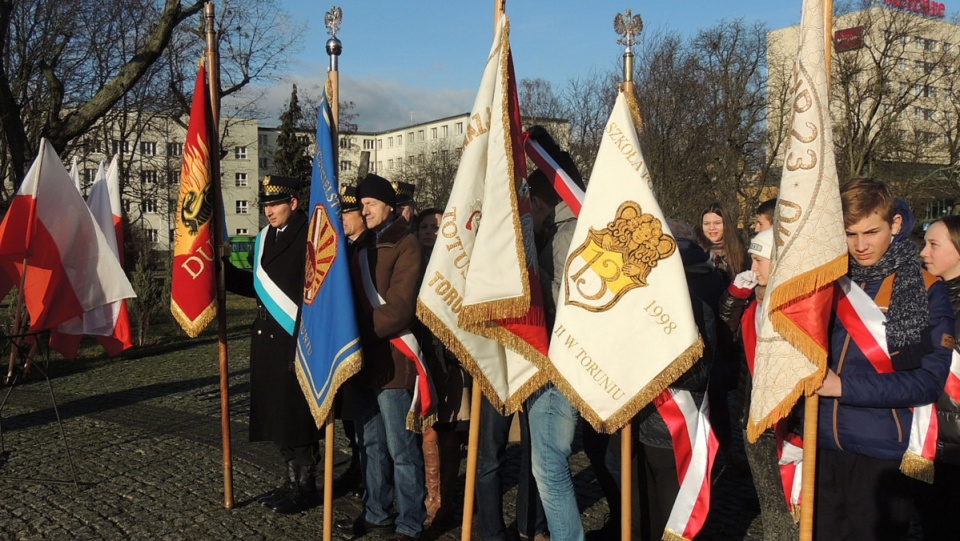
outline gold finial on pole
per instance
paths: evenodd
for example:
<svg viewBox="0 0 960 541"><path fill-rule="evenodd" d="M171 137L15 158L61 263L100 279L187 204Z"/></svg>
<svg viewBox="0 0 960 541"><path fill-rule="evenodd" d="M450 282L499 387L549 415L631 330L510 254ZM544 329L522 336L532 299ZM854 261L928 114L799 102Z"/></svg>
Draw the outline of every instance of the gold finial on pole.
<svg viewBox="0 0 960 541"><path fill-rule="evenodd" d="M618 13L614 19L614 30L622 37L616 42L625 46L623 72L624 88L632 91L633 79L633 58L634 60L633 47L637 41L637 37L643 29L643 23L640 15L633 15L631 9L626 9L624 13Z"/></svg>

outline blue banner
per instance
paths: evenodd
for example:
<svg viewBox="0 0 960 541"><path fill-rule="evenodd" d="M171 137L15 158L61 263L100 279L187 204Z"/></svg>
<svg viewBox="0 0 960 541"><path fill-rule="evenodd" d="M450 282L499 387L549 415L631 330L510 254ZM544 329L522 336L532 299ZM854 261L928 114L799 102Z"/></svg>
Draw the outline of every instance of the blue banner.
<svg viewBox="0 0 960 541"><path fill-rule="evenodd" d="M305 209L309 218L309 226L305 269L304 294L297 345L297 375L318 426L323 424L333 404L333 400L340 385L361 369L362 362L360 342L355 313L348 259L348 250L339 213L339 198L334 133L332 127L332 113L325 93L321 98L314 156L309 206Z"/></svg>

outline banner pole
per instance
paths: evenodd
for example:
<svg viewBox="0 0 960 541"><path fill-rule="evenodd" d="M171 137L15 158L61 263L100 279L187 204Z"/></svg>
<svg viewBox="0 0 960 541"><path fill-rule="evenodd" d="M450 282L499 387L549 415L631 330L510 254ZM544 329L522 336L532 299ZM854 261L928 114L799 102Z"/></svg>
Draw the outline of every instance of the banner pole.
<svg viewBox="0 0 960 541"><path fill-rule="evenodd" d="M342 42L335 36L342 19L342 10L336 6L332 6L331 10L326 13L326 25L331 36L326 42L325 49L329 56L329 63L327 81L329 93L328 100L331 111L331 127L334 152L339 148L338 139L339 129L339 56L342 51ZM333 530L333 486L335 421L332 407L325 421L324 471L323 514L322 534L324 541L331 541ZM318 186L311 186L311 190L323 188Z"/></svg>
<svg viewBox="0 0 960 541"><path fill-rule="evenodd" d="M467 460L465 475L465 489L461 529L461 541L470 541L472 533L476 484L476 473L478 461L478 454L480 431L480 415L482 404L482 392L478 379L474 377L471 392L470 419L468 437ZM505 0L494 0L494 32L501 16L505 13Z"/></svg>
<svg viewBox="0 0 960 541"><path fill-rule="evenodd" d="M803 446L802 498L800 506L800 541L812 541L814 537L814 520L816 481L818 425L819 415L819 395L813 394L805 399ZM832 52L833 0L823 0L824 45L828 95L828 104L831 78Z"/></svg>
<svg viewBox="0 0 960 541"><path fill-rule="evenodd" d="M210 95L212 129L210 134L210 178L212 193L214 194L213 241L219 256L215 262L217 273L217 297L218 353L221 402L221 424L223 457L224 507L231 510L234 505L233 490L231 433L230 420L228 356L226 334L226 305L225 282L222 264L224 253L223 239L225 232L221 229L225 219L221 214L223 208L220 179L219 110L219 70L216 34L214 27L214 4L208 1L205 5L206 36L208 71L208 87Z"/></svg>
<svg viewBox="0 0 960 541"><path fill-rule="evenodd" d="M632 520L632 421L624 425L620 430L621 438L621 539L624 541L631 541Z"/></svg>
<svg viewBox="0 0 960 541"><path fill-rule="evenodd" d="M472 386L468 445L463 516L461 531L461 541L470 541L472 532L473 512L475 498L476 476L480 430L480 422L482 402L482 392L478 379L474 378Z"/></svg>

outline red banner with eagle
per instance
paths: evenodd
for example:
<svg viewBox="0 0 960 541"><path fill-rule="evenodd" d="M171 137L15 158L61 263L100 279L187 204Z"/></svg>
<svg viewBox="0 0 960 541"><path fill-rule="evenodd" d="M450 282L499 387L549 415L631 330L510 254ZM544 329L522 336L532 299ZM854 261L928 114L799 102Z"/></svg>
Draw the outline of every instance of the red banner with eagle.
<svg viewBox="0 0 960 541"><path fill-rule="evenodd" d="M210 144L212 115L207 91L205 67L201 64L196 82L188 130L183 150L183 161L179 194L175 220L174 259L171 292L171 312L188 336L195 337L216 316L216 272L214 262L213 228L214 200L210 173L211 167Z"/></svg>

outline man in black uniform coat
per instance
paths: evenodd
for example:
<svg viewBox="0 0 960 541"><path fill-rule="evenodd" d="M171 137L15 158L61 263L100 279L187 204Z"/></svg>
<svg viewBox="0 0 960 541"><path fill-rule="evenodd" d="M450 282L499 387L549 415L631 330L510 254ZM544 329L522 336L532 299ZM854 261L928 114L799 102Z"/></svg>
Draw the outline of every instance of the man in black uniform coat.
<svg viewBox="0 0 960 541"><path fill-rule="evenodd" d="M258 313L251 327L250 369L251 373L250 422L250 441L272 441L278 446L285 462L287 472L283 484L263 499L264 505L280 513L297 513L316 505L319 501L315 478L320 434L297 378L295 370L296 331L303 294L303 282L308 224L307 216L299 207L297 179L267 176L262 183L260 203L270 224L259 232L255 245L253 273L225 264L226 287L231 292L257 299Z"/></svg>

